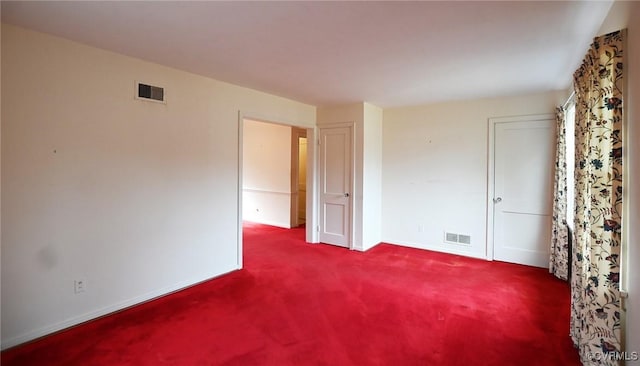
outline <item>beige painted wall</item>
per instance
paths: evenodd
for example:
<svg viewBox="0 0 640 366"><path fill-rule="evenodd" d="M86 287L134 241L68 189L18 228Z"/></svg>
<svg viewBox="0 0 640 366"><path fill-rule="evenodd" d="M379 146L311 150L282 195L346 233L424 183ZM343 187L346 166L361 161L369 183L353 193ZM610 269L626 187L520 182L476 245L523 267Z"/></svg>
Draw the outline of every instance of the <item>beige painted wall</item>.
<svg viewBox="0 0 640 366"><path fill-rule="evenodd" d="M368 103L364 103L363 138L363 225L362 242L363 250L367 250L378 244L382 241L382 167L382 146L383 138L382 134L383 110L376 106Z"/></svg>
<svg viewBox="0 0 640 366"><path fill-rule="evenodd" d="M16 27L2 25L2 248L1 269L2 347L6 348L48 333L234 270L239 267L238 238L238 204L239 166L238 155L239 115L313 127L316 119L315 107ZM167 105L134 100L134 84L138 80L166 87ZM84 279L87 284L86 293L74 294L74 279Z"/></svg>
<svg viewBox="0 0 640 366"><path fill-rule="evenodd" d="M287 228L291 227L290 222L292 193L291 186L291 160L291 151L292 127L249 120L244 120L243 149L243 219L249 221Z"/></svg>
<svg viewBox="0 0 640 366"><path fill-rule="evenodd" d="M493 117L552 113L557 104L564 102L566 92L560 91L514 97L452 102L384 110L382 169L382 238L384 242L485 258L487 229L486 231L488 119ZM467 247L444 243L444 230L471 235L471 246Z"/></svg>

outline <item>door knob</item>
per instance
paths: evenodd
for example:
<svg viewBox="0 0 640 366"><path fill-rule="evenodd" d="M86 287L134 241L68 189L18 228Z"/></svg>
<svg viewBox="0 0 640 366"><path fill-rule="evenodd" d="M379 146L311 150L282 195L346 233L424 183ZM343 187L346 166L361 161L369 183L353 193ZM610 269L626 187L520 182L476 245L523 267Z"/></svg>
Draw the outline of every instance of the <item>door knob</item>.
<svg viewBox="0 0 640 366"><path fill-rule="evenodd" d="M349 197L349 193L344 193L344 197Z"/></svg>
<svg viewBox="0 0 640 366"><path fill-rule="evenodd" d="M501 197L498 197L493 199L494 203L499 203L503 200L502 199Z"/></svg>

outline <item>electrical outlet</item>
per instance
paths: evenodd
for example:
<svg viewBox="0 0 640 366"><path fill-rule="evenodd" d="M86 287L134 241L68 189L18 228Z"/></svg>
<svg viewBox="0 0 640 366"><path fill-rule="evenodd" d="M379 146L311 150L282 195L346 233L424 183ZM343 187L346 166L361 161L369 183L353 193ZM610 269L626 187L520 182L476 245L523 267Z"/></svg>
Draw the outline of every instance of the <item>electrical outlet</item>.
<svg viewBox="0 0 640 366"><path fill-rule="evenodd" d="M424 225L420 224L419 226L418 224L418 232L420 233L424 232Z"/></svg>
<svg viewBox="0 0 640 366"><path fill-rule="evenodd" d="M82 279L79 279L74 281L74 291L76 294L80 293L85 292L86 288L86 281Z"/></svg>

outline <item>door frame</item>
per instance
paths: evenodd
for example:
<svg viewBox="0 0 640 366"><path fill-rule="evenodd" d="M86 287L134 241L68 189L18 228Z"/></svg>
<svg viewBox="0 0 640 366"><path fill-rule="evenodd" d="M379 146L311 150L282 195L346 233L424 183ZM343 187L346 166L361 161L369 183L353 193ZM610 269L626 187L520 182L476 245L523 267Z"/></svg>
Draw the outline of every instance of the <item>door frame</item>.
<svg viewBox="0 0 640 366"><path fill-rule="evenodd" d="M351 183L350 181L349 219L348 221L350 226L348 249L354 250L355 236L355 228L354 201L356 198L355 190L356 170L356 123L352 121L350 122L327 123L318 126L318 132L313 144L317 147L317 153L316 180L314 184L315 189L314 194L316 204L315 211L316 218L314 227L317 234L318 242L320 242L319 235L321 222L320 218L321 202L321 191L320 157L320 138L322 129L339 128L349 128L351 132L351 156L350 165ZM309 137L306 138L310 141Z"/></svg>
<svg viewBox="0 0 640 366"><path fill-rule="evenodd" d="M260 114L238 110L237 131L238 137L237 165L238 181L237 190L237 269L243 269L243 175L244 119L267 123L292 127L306 130L306 133L308 141L315 141L317 134L317 128L308 126L294 122L282 120L271 116L265 116ZM308 143L307 160L307 178L306 211L307 221L305 236L306 243L319 243L319 233L314 229L318 224L318 203L317 182L318 160L316 146L312 143Z"/></svg>
<svg viewBox="0 0 640 366"><path fill-rule="evenodd" d="M502 123L527 122L544 121L555 118L553 114L536 114L532 115L513 116L488 118L488 158L487 181L487 188L486 207L487 217L485 259L492 261L494 260L494 225L495 205L493 201L495 193L495 131L496 125Z"/></svg>
<svg viewBox="0 0 640 366"><path fill-rule="evenodd" d="M307 146L308 144L307 131L305 128L297 127L292 128L291 145L291 187L292 197L290 211L290 223L291 227L299 227L299 204L300 200L299 181L300 144L299 139L303 138L307 139ZM306 193L305 198L306 200ZM306 207L305 212L306 214Z"/></svg>

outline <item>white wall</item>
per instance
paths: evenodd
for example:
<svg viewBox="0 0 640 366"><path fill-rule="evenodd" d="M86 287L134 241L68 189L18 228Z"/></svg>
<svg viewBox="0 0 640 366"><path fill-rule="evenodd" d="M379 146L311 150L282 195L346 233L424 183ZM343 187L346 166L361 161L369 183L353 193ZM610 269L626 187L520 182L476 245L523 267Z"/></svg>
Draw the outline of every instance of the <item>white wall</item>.
<svg viewBox="0 0 640 366"><path fill-rule="evenodd" d="M292 198L291 179L291 151L292 127L249 120L244 120L243 149L243 219L249 221L287 228L291 227L291 202Z"/></svg>
<svg viewBox="0 0 640 366"><path fill-rule="evenodd" d="M238 155L239 113L277 121L293 121L300 125L315 126L315 107L19 28L2 25L2 208L2 247L1 270L2 348L8 347L83 321L225 273L238 268L238 188L239 166ZM135 79L166 87L167 105L134 100ZM73 289L74 278L87 280L86 292L75 295Z"/></svg>
<svg viewBox="0 0 640 366"><path fill-rule="evenodd" d="M363 140L363 233L362 242L363 250L367 250L381 242L382 210L382 135L383 109L368 103L364 103Z"/></svg>
<svg viewBox="0 0 640 366"><path fill-rule="evenodd" d="M637 20L640 19L640 2L624 2L616 1L613 5L598 34L604 34L621 29L627 28L626 67L627 71L625 109L627 123L625 147L627 151L624 174L627 178L625 199L627 208L623 223L626 236L627 264L627 273L624 277L629 297L627 302L626 337L626 351L640 353L640 210L640 154L640 71L638 67L640 63L640 25Z"/></svg>
<svg viewBox="0 0 640 366"><path fill-rule="evenodd" d="M452 102L384 110L383 135L382 184L382 238L385 242L476 257L485 258L486 242L486 227L488 118L493 117L553 113L555 107L564 101L566 92L560 91L514 97ZM471 235L471 246L444 244L444 231Z"/></svg>

